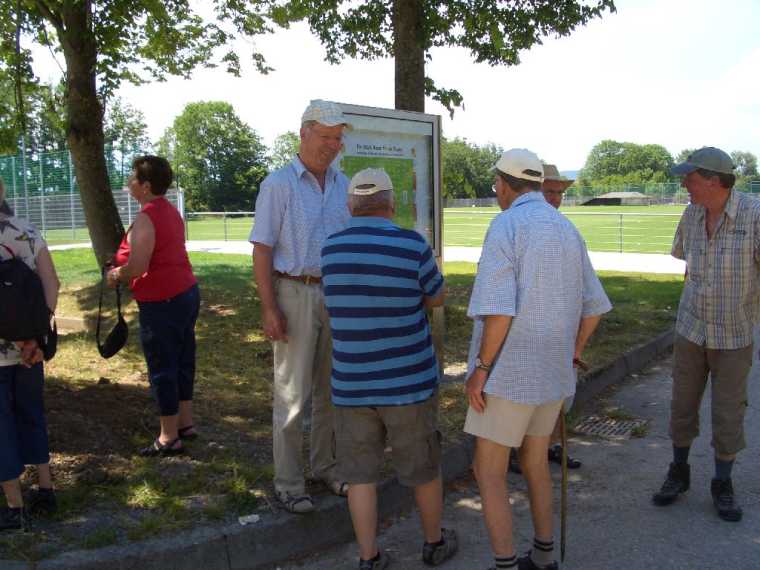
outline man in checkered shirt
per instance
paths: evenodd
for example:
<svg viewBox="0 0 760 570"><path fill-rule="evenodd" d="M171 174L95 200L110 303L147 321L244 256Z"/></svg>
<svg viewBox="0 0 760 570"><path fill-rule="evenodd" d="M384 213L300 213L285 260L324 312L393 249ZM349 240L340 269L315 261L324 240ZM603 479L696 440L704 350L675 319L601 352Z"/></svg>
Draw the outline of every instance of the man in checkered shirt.
<svg viewBox="0 0 760 570"><path fill-rule="evenodd" d="M580 355L603 314L612 308L591 265L583 239L573 225L544 199L541 189L544 168L536 155L524 148L505 151L494 167L496 197L503 212L493 220L486 237L467 315L474 319L466 389L470 405L464 429L477 437L474 467L497 568L554 568L552 514L552 485L547 458L549 440L564 399L574 395L576 378L573 363ZM511 510L507 499L506 472L510 449L520 447L520 464L527 480L535 533L532 551L518 561L512 539Z"/></svg>
<svg viewBox="0 0 760 570"><path fill-rule="evenodd" d="M675 339L670 432L673 445L673 459L662 487L652 498L657 506L669 505L690 486L689 450L692 442L699 434L699 408L709 375L711 381L712 443L715 454L715 475L711 482L711 493L717 513L723 520L736 522L742 519L742 510L735 499L731 475L736 454L746 446L743 423L747 405L747 378L752 364L753 328L760 320L760 201L734 190L735 177L732 158L720 149L706 147L692 153L685 162L674 167L671 173L682 177L682 186L689 192L690 204L684 212L676 232L672 250L673 256L686 261L687 272L678 312Z"/></svg>

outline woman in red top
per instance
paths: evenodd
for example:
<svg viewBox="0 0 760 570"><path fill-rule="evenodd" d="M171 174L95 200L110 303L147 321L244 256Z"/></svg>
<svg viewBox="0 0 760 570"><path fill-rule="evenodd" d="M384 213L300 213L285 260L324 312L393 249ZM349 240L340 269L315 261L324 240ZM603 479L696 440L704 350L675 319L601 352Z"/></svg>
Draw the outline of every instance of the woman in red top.
<svg viewBox="0 0 760 570"><path fill-rule="evenodd" d="M160 410L160 434L153 444L140 452L145 456L166 456L184 453L183 439L191 439L197 436L193 427L192 404L195 369L195 326L200 304L200 296L185 247L183 221L179 213L164 197L173 179L172 169L166 159L154 155L135 158L132 165L133 171L127 182L130 195L141 204L141 209L120 245L114 260L115 267L107 275L109 286L116 287L119 282L128 283L139 308L140 338L147 364L151 389Z"/></svg>

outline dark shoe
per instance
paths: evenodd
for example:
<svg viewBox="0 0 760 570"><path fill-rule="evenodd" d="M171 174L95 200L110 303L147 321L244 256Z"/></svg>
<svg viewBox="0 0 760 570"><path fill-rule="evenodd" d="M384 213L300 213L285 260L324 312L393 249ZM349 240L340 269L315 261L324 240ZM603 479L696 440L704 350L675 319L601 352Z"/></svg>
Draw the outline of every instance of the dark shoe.
<svg viewBox="0 0 760 570"><path fill-rule="evenodd" d="M458 549L458 541L456 533L453 529L447 529L441 528L441 536L442 544L438 544L424 543L423 548L422 559L425 564L429 566L437 566L454 556Z"/></svg>
<svg viewBox="0 0 760 570"><path fill-rule="evenodd" d="M26 531L30 530L29 520L23 508L14 508L4 507L0 509L0 531L13 531L15 530Z"/></svg>
<svg viewBox="0 0 760 570"><path fill-rule="evenodd" d="M562 455L563 449L561 445L555 445L548 448L548 460L557 464L561 465L562 461ZM567 460L567 465L568 469L579 469L582 465L582 461L572 458L568 453Z"/></svg>
<svg viewBox="0 0 760 570"><path fill-rule="evenodd" d="M30 514L37 514L52 515L57 509L57 502L55 493L53 489L40 488L36 489L31 489L27 494L25 498L25 503Z"/></svg>
<svg viewBox="0 0 760 570"><path fill-rule="evenodd" d="M158 438L149 446L139 451L140 455L146 457L166 457L179 455L185 453L185 448L180 444L178 448L176 445L181 442L179 437L163 445Z"/></svg>
<svg viewBox="0 0 760 570"><path fill-rule="evenodd" d="M743 512L740 506L736 503L731 478L726 480L712 479L711 484L711 492L714 505L720 518L726 521L733 522L739 522L742 518Z"/></svg>
<svg viewBox="0 0 760 570"><path fill-rule="evenodd" d="M370 560L366 560L360 559L359 570L382 570L388 567L390 560L387 554L381 551L378 551L378 556L374 559Z"/></svg>
<svg viewBox="0 0 760 570"><path fill-rule="evenodd" d="M690 484L690 466L685 463L671 463L668 472L666 479L659 492L655 493L652 497L654 504L660 506L668 505L674 502L679 495L688 491Z"/></svg>
<svg viewBox="0 0 760 570"><path fill-rule="evenodd" d="M539 566L535 564L531 558L530 553L528 553L522 557L518 558L518 570L558 570L559 566L557 562L555 561L548 565L543 566Z"/></svg>
<svg viewBox="0 0 760 570"><path fill-rule="evenodd" d="M511 447L509 459L508 471L517 474L523 474L519 463L519 459L518 454L516 449L512 448Z"/></svg>
<svg viewBox="0 0 760 570"><path fill-rule="evenodd" d="M194 440L198 438L198 434L195 430L194 425L189 425L178 429L178 435L180 439L185 440Z"/></svg>

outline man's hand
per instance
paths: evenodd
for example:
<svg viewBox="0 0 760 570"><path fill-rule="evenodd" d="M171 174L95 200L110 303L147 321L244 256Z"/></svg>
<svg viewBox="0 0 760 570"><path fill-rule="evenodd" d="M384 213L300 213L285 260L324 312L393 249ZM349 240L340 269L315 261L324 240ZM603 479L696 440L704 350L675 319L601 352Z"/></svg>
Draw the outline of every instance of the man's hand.
<svg viewBox="0 0 760 570"><path fill-rule="evenodd" d="M14 342L21 353L21 364L28 368L38 363L43 361L44 356L42 350L40 349L36 340L30 339L31 340L18 341Z"/></svg>
<svg viewBox="0 0 760 570"><path fill-rule="evenodd" d="M263 310L263 330L268 339L274 341L279 341L288 342L287 329L287 319L278 306Z"/></svg>
<svg viewBox="0 0 760 570"><path fill-rule="evenodd" d="M469 405L477 412L482 414L485 410L486 404L483 389L487 380L487 374L485 370L478 368L476 368L466 381L465 386L465 391L468 397Z"/></svg>
<svg viewBox="0 0 760 570"><path fill-rule="evenodd" d="M119 285L120 268L118 267L109 270L106 274L106 283L109 288L115 288Z"/></svg>

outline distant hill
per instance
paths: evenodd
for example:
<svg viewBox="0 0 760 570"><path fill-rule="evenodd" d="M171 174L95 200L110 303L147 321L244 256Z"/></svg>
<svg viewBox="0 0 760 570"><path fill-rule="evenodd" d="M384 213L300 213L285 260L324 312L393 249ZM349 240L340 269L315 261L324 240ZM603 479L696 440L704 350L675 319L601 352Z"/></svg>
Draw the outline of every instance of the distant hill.
<svg viewBox="0 0 760 570"><path fill-rule="evenodd" d="M580 172L580 170L569 170L565 171L560 171L561 175L571 179L577 179L578 176Z"/></svg>

